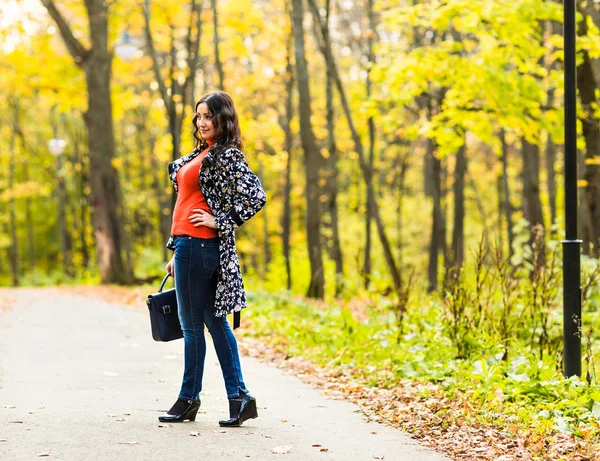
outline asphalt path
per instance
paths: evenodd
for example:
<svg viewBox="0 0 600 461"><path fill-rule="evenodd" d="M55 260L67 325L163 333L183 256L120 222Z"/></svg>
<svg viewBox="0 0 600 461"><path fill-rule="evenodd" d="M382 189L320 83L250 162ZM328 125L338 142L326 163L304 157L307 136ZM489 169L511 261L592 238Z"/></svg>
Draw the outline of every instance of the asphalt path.
<svg viewBox="0 0 600 461"><path fill-rule="evenodd" d="M257 399L259 418L247 421L241 428L220 428L217 420L229 417L223 381L212 344L209 338L201 409L195 422L163 424L156 418L169 408L177 396L182 372L183 344L181 340L168 343L155 343L151 337L146 312L73 295L58 289L1 289L0 301L8 310L0 308L0 461L46 459L68 461L103 460L143 461L214 460L364 461L379 459L390 461L441 461L447 458L421 446L403 432L377 423L366 422L355 404L326 398L317 390L281 370L248 357L242 357L242 366L246 383Z"/></svg>

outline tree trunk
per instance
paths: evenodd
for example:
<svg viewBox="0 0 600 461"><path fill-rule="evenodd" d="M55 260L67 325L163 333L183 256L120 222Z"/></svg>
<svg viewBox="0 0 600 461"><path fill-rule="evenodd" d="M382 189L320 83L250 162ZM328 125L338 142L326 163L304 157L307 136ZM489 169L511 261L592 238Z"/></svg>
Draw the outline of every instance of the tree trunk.
<svg viewBox="0 0 600 461"><path fill-rule="evenodd" d="M33 218L31 207L32 201L31 199L27 199L25 204L26 208L26 219L28 247L29 267L30 272L35 268L35 236ZM26 160L23 164L23 179L26 183L30 181L29 169L29 165Z"/></svg>
<svg viewBox="0 0 600 461"><path fill-rule="evenodd" d="M428 268L429 290L431 292L437 290L438 278L438 263L441 239L442 227L441 185L441 162L435 155L435 142L429 138L427 141L427 150L426 155L431 163L431 181L430 181L433 205L432 212L432 226L429 251L429 261Z"/></svg>
<svg viewBox="0 0 600 461"><path fill-rule="evenodd" d="M448 169L447 162L440 159L440 189L441 193L440 193L441 223L441 227L439 236L440 240L440 247L443 259L443 266L447 270L450 266L451 257L449 253L449 250L446 239L447 231L447 200L446 200L448 193Z"/></svg>
<svg viewBox="0 0 600 461"><path fill-rule="evenodd" d="M336 298L340 295L343 287L343 257L340 240L337 198L338 194L337 164L338 156L335 133L335 119L333 95L333 77L329 68L326 65L326 109L327 115L328 149L329 155L327 165L328 169L327 173L328 209L331 221L332 237L332 258L335 262L336 272L335 294ZM329 29L331 9L331 1L326 0L326 14L324 39L327 47L330 47L330 36ZM368 240L370 246L370 236Z"/></svg>
<svg viewBox="0 0 600 461"><path fill-rule="evenodd" d="M331 48L326 46L322 36L324 30L324 26L317 6L315 0L308 0L312 12L313 18L322 35L317 37L318 44L333 77L340 97L345 116L351 133L355 148L359 158L359 165L367 188L368 198L375 221L387 264L391 274L393 283L397 290L400 286L400 273L396 265L388 238L380 214L378 204L376 200L372 181L369 176L369 168L360 136L356 129L344 87L338 72Z"/></svg>
<svg viewBox="0 0 600 461"><path fill-rule="evenodd" d="M13 155L16 151L16 133L19 122L19 107L16 103L13 108L14 112L14 124L11 132L10 145L12 155L9 156L8 188L10 192L9 207L9 216L11 239L11 243L9 249L9 254L11 267L12 285L15 287L19 286L19 244L17 232L16 214L15 183L15 166L17 155Z"/></svg>
<svg viewBox="0 0 600 461"><path fill-rule="evenodd" d="M110 72L111 58L107 55L92 57L85 63L86 77L88 89L88 111L83 115L88 130L90 155L91 199L99 266L102 283L129 283L132 279L131 269L123 263L122 246L124 230L122 216L118 213L122 208L122 199L118 173L112 164L115 149L114 142L110 93Z"/></svg>
<svg viewBox="0 0 600 461"><path fill-rule="evenodd" d="M271 255L269 237L269 233L268 216L266 212L263 213L263 225L264 243L263 247L264 263L263 279L267 280L266 279L269 270L269 266L271 261ZM265 177L263 163L259 156L259 175L263 182L263 184L267 184L264 180ZM267 191L266 186L264 191Z"/></svg>
<svg viewBox="0 0 600 461"><path fill-rule="evenodd" d="M547 188L549 199L551 218L551 225L555 224L557 217L556 206L556 176L555 167L557 156L557 146L552 140L550 134L548 133L545 156L545 164L547 175ZM551 101L548 106L552 106ZM551 97L549 92L549 101Z"/></svg>
<svg viewBox="0 0 600 461"><path fill-rule="evenodd" d="M556 223L557 217L556 190L556 174L555 167L557 159L557 146L553 141L549 132L547 134L547 141L545 153L545 166L547 174L547 188L549 199L551 218L551 227ZM551 21L546 23L545 32L545 40L544 47L549 42L551 35L556 35L563 36L563 29L562 24L556 21ZM559 68L558 63L552 57L553 48L550 48L546 56L547 67L550 72ZM555 103L555 90L552 88L547 91L547 107L553 107ZM561 3L561 0L551 0L555 3Z"/></svg>
<svg viewBox="0 0 600 461"><path fill-rule="evenodd" d="M585 117L582 117L582 129L586 147L585 158L585 169L584 178L586 182L584 192L586 229L588 234L583 236L590 246L591 254L594 258L600 257L600 166L597 161L600 156L600 120L595 113L595 106L598 102L596 95L598 83L595 79L591 60L588 51L582 51L583 60L577 70L577 84ZM585 20L579 24L579 36L585 36L589 31Z"/></svg>
<svg viewBox="0 0 600 461"><path fill-rule="evenodd" d="M291 184L292 156L293 138L291 126L293 115L293 103L294 77L291 57L293 43L290 35L287 41L286 66L286 92L285 115L280 124L284 132L284 148L287 155L287 160L283 193L284 206L282 220L282 233L283 249L285 261L287 278L287 289L291 291L292 285L291 262L290 249L291 227Z"/></svg>
<svg viewBox="0 0 600 461"><path fill-rule="evenodd" d="M537 226L544 226L544 222L540 198L540 182L539 178L540 172L540 149L538 145L529 143L525 138L522 138L522 148L523 168L522 172L523 190L523 210L524 218L529 222L530 230Z"/></svg>
<svg viewBox="0 0 600 461"><path fill-rule="evenodd" d="M459 148L457 153L454 174L454 183L453 187L454 193L454 222L452 240L452 265L457 268L461 268L464 257L464 229L465 207L464 199L465 179L466 165L465 144Z"/></svg>
<svg viewBox="0 0 600 461"><path fill-rule="evenodd" d="M512 255L513 251L514 233L513 235L512 207L510 199L510 187L508 173L508 145L506 141L504 129L501 129L500 136L502 148L502 153L501 160L502 166L503 188L504 194L503 192L504 203L503 210L505 217L507 227L508 245L508 254Z"/></svg>
<svg viewBox="0 0 600 461"><path fill-rule="evenodd" d="M79 163L80 169L78 181L79 193L80 229L79 234L82 258L82 265L85 270L89 267L89 261L90 257L88 245L86 237L88 233L88 225L87 221L89 212L89 203L87 195L85 191L88 183L87 170L84 160L79 151L80 146L76 136L72 136L71 138L73 146L74 157L75 163Z"/></svg>
<svg viewBox="0 0 600 461"><path fill-rule="evenodd" d="M170 191L172 187L169 179L164 174L157 174L162 170L155 152L156 138L151 134L149 138L149 148L151 167L153 172L155 172L153 176L152 189L154 192L158 209L158 213L156 217L157 233L161 242L166 242L170 234L171 224L171 209L169 203L168 195L164 191ZM162 244L163 256L163 260L166 261L169 259L169 250Z"/></svg>
<svg viewBox="0 0 600 461"><path fill-rule="evenodd" d="M213 37L215 60L215 64L217 71L219 79L219 89L224 91L224 75L223 66L220 58L219 47L218 20L217 0L211 0L213 15L213 26L214 32Z"/></svg>
<svg viewBox="0 0 600 461"><path fill-rule="evenodd" d="M292 24L295 46L295 54L297 82L299 97L300 131L302 144L305 157L306 183L306 197L307 209L306 218L308 249L311 268L311 278L307 296L321 299L324 295L324 272L320 240L319 180L320 157L310 119L311 113L311 102L309 86L307 65L305 55L305 48L303 22L304 13L303 6L303 0L292 0Z"/></svg>
<svg viewBox="0 0 600 461"><path fill-rule="evenodd" d="M73 34L64 18L57 9L53 0L41 0L58 26L65 43L74 60L85 71L88 97L88 111L83 115L88 133L93 218L100 275L103 283L129 283L133 277L131 269L124 264L122 255L123 223L119 211L122 205L122 198L118 173L112 164L115 153L114 132L110 88L112 54L108 50L108 3L102 0L86 0L85 5L89 21L91 49L87 50Z"/></svg>
<svg viewBox="0 0 600 461"><path fill-rule="evenodd" d="M397 258L399 267L403 267L403 241L402 234L403 224L402 220L404 200L405 190L405 181L408 168L408 154L406 153L399 156L398 161L397 188L398 192L397 207L397 254L398 254Z"/></svg>
<svg viewBox="0 0 600 461"><path fill-rule="evenodd" d="M68 231L66 207L69 202L68 200L62 164L62 155L59 155L56 160L57 189L56 193L59 223L59 231L61 246L61 251L62 271L68 276L72 276L71 239Z"/></svg>
<svg viewBox="0 0 600 461"><path fill-rule="evenodd" d="M364 267L363 271L365 288L368 289L370 281L371 269L371 223L373 212L371 208L372 201L367 198L367 203L365 221L365 246ZM367 119L369 134L369 155L368 160L369 168L367 173L371 182L373 177L374 156L375 148L375 124L372 116ZM367 5L367 13L369 21L370 34L368 40L368 57L369 64L374 63L375 59L373 48L373 38L375 30L375 20L373 8L373 0L368 0ZM371 98L371 90L372 84L370 76L371 67L369 67L366 77L366 92L367 98ZM329 43L326 47L330 48Z"/></svg>

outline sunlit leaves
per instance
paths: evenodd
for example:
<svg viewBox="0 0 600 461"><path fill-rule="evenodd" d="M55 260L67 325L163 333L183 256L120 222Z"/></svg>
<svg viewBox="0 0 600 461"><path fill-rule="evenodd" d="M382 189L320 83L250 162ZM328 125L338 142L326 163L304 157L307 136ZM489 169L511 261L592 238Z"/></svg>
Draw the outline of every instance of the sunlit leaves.
<svg viewBox="0 0 600 461"><path fill-rule="evenodd" d="M542 110L549 84L557 84L556 80L547 80L547 71L540 59L548 53L542 40L541 20L560 20L561 9L556 3L528 0L491 2L486 0L472 1L442 1L419 2L414 5L403 3L385 12L384 17L390 24L401 28L401 35L413 37L413 49L398 49L392 62L376 66L373 76L390 89L388 100L398 107L405 107L403 118L409 123L417 123L422 134L435 138L440 147L440 154L453 153L461 144L464 131L471 131L481 140L489 143L498 125L514 131L535 142L543 125L552 129L550 121L558 122L557 117L544 121L546 111ZM429 125L424 125L421 117L414 118L415 111L425 110L415 104L419 97L434 108Z"/></svg>

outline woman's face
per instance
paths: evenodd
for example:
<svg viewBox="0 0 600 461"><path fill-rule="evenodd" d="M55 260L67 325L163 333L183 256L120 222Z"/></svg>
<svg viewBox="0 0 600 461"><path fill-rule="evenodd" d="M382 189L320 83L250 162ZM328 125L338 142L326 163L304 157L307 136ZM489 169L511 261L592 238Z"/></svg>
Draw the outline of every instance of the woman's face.
<svg viewBox="0 0 600 461"><path fill-rule="evenodd" d="M208 141L212 141L214 136L214 128L212 120L212 114L209 109L206 103L202 103L197 106L196 115L196 123L202 137L204 139Z"/></svg>

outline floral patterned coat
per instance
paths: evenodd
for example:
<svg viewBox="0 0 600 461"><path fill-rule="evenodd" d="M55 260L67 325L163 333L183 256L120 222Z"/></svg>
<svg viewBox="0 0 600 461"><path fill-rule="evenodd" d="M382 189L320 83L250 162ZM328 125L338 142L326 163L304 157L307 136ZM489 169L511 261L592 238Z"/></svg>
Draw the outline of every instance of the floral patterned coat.
<svg viewBox="0 0 600 461"><path fill-rule="evenodd" d="M234 148L227 148L218 152L209 151L202 161L199 176L200 188L214 217L218 235L220 260L215 303L215 316L222 317L234 312L238 312L247 307L247 302L235 242L235 230L259 211L266 204L266 195L258 177L251 170L241 150ZM178 192L177 172L183 166L201 153L198 148L191 153L169 164L168 172L174 188ZM174 238L172 235L165 246L174 251ZM239 314L237 314L235 323L239 323Z"/></svg>

